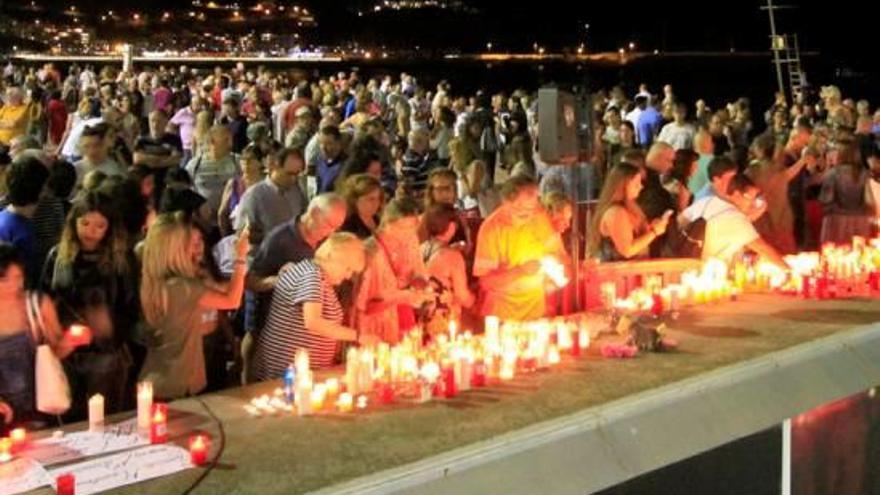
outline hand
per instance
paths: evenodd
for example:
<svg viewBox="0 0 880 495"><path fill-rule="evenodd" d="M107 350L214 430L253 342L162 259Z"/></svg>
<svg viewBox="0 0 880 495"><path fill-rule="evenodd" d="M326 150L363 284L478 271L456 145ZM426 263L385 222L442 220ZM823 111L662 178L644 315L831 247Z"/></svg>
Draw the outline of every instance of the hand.
<svg viewBox="0 0 880 495"><path fill-rule="evenodd" d="M414 307L419 307L426 302L430 301L432 297L431 293L427 292L411 290L404 290L402 299L404 303Z"/></svg>
<svg viewBox="0 0 880 495"><path fill-rule="evenodd" d="M250 227L247 223L238 236L235 247L237 256L237 259L244 259L246 256L250 248L249 238L250 234Z"/></svg>
<svg viewBox="0 0 880 495"><path fill-rule="evenodd" d="M0 399L0 416L2 416L4 424L11 424L14 419L14 412L10 405L4 401Z"/></svg>
<svg viewBox="0 0 880 495"><path fill-rule="evenodd" d="M654 220L650 223L650 227L653 233L657 235L662 235L666 231L670 219L672 214L672 210L667 210L662 216Z"/></svg>

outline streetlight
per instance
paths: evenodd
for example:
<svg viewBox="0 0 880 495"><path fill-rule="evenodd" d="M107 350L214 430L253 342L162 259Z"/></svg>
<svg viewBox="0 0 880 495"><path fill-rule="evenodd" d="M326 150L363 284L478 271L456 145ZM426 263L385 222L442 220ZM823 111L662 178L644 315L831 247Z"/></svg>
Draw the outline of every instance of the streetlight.
<svg viewBox="0 0 880 495"><path fill-rule="evenodd" d="M487 51L489 51L491 52L493 45L491 42L488 42L486 45Z"/></svg>
<svg viewBox="0 0 880 495"><path fill-rule="evenodd" d="M635 49L636 45L634 42L630 42L628 46L631 51Z"/></svg>

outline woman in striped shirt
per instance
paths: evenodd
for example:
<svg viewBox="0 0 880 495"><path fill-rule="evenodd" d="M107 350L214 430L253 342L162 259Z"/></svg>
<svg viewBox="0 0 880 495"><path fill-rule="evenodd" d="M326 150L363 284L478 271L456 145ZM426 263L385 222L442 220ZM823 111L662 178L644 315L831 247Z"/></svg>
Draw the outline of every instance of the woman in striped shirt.
<svg viewBox="0 0 880 495"><path fill-rule="evenodd" d="M308 349L312 368L325 368L334 365L337 341L359 341L364 344L374 344L378 340L368 335L358 336L356 331L342 325L343 311L333 288L363 269L365 256L363 242L351 233L334 233L317 249L314 259L307 259L297 263L279 275L274 292L266 324L258 338L254 365L255 375L258 380L266 380L281 377L293 359L297 349Z"/></svg>

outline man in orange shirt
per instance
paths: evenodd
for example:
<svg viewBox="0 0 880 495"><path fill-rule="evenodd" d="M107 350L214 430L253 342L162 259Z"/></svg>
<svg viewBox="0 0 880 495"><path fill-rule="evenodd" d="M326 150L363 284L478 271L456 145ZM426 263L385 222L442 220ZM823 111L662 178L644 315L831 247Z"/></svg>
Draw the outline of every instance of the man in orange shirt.
<svg viewBox="0 0 880 495"><path fill-rule="evenodd" d="M478 233L473 274L479 279L484 298L480 311L483 316L493 315L505 320L528 320L543 317L545 313L544 275L541 270L541 258L551 256L559 260L565 259L565 252L560 237L554 230L548 217L539 202L538 185L531 177L515 175L502 185L503 204L483 222Z"/></svg>
<svg viewBox="0 0 880 495"><path fill-rule="evenodd" d="M29 105L24 103L24 94L20 88L15 86L7 88L5 103L0 109L0 144L8 147L14 138L24 135L27 131L30 118Z"/></svg>

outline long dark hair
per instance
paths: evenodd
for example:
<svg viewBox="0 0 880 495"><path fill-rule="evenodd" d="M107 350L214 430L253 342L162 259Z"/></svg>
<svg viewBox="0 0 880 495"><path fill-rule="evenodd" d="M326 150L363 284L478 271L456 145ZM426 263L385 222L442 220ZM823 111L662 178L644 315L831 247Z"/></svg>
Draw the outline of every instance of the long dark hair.
<svg viewBox="0 0 880 495"><path fill-rule="evenodd" d="M640 225L646 222L644 214L639 206L634 202L628 202L626 196L626 189L629 181L642 173L641 169L628 163L621 163L611 169L606 179L598 200L596 210L593 216L591 228L587 234L587 253L598 253L601 240L600 226L604 215L609 209L615 206L623 207L636 216Z"/></svg>
<svg viewBox="0 0 880 495"><path fill-rule="evenodd" d="M81 246L77 233L77 221L83 216L94 211L105 217L108 223L108 228L104 237L99 246L99 266L108 273L113 273L124 275L128 273L130 269L127 253L128 246L126 233L119 221L114 202L107 195L97 192L88 192L78 197L74 202L65 222L60 241L57 248L57 263L72 265L74 261L81 251Z"/></svg>

